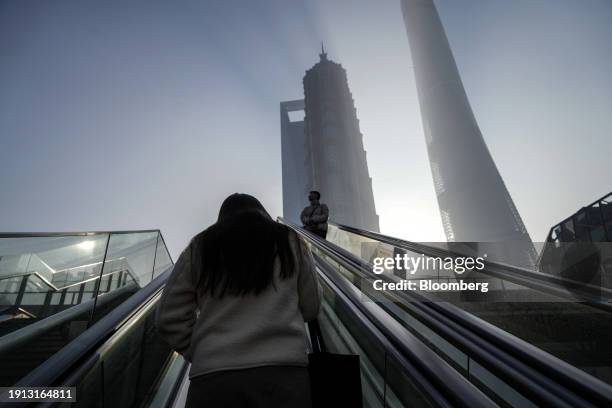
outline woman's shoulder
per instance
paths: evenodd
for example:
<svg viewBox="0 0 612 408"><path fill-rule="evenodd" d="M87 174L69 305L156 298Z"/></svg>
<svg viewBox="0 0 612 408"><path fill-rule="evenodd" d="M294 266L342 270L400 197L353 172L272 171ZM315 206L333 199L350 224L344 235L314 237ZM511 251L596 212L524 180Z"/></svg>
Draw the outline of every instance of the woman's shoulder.
<svg viewBox="0 0 612 408"><path fill-rule="evenodd" d="M302 239L297 232L290 228L285 226L288 229L287 236L290 248L292 253L300 259L307 250L307 245L303 238Z"/></svg>
<svg viewBox="0 0 612 408"><path fill-rule="evenodd" d="M193 243L201 241L210 231L211 227L209 227L196 234L191 238L190 242Z"/></svg>
<svg viewBox="0 0 612 408"><path fill-rule="evenodd" d="M201 249L207 240L209 240L214 231L214 224L193 236L192 237L189 242L188 247L195 251L197 251Z"/></svg>
<svg viewBox="0 0 612 408"><path fill-rule="evenodd" d="M298 234L291 228L286 225L279 223L278 222L279 229L287 234L287 238L290 243L295 243L299 242L300 239Z"/></svg>

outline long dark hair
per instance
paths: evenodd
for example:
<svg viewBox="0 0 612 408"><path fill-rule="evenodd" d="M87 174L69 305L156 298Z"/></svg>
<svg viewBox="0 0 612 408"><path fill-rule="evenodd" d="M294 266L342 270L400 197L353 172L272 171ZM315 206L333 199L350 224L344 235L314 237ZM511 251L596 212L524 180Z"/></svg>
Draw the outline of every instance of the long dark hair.
<svg viewBox="0 0 612 408"><path fill-rule="evenodd" d="M240 296L252 293L257 295L274 282L274 265L277 258L280 263L280 279L289 278L294 272L294 263L289 244L289 228L273 220L259 201L253 196L235 193L226 198L220 208L218 221L196 237L196 242L199 246L201 255L201 272L198 286L200 290L213 296L222 297L226 294Z"/></svg>

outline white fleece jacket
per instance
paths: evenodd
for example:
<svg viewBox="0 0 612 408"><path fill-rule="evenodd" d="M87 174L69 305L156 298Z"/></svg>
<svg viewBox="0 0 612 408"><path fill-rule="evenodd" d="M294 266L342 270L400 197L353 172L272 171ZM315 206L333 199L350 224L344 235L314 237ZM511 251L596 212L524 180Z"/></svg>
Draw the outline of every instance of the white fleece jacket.
<svg viewBox="0 0 612 408"><path fill-rule="evenodd" d="M317 316L321 301L321 289L318 283L310 249L292 230L288 236L296 270L292 277L283 280L279 279L280 261L276 259L274 284L258 295L211 297L207 295L197 296L196 285L199 275L198 246L193 239L187 248L182 252L164 289L156 313L157 332L175 350L191 362L190 378L217 371L276 365L307 366L307 344L304 321L311 321Z"/></svg>

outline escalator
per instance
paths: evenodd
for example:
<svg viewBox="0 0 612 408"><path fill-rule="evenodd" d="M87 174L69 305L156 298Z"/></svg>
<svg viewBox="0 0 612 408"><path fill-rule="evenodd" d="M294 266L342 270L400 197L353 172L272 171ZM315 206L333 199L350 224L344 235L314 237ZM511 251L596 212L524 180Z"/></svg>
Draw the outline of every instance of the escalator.
<svg viewBox="0 0 612 408"><path fill-rule="evenodd" d="M510 299L498 298L493 302L469 299L437 293L425 295L412 291L385 293L387 300L376 299L376 303L385 308L389 315L427 342L489 395L498 393L485 383L491 373L497 373L504 386L519 389L528 381L539 383L551 399L546 403L558 406L561 401L554 401L554 395L563 395L554 389L560 385L567 391L573 390L562 399L571 398L571 394L580 398L590 395L595 398L591 404L609 406L610 384L610 352L609 347L612 331L609 302L602 296L589 298L589 293L581 293L581 301L561 297L568 291L557 283L560 279L507 265L488 263L480 278L503 280L507 288L518 289L522 301L517 302L512 292ZM328 241L318 240L326 247L324 256L335 253L332 258L361 272L356 275L346 269L345 274L356 287L363 287L372 282L373 275L371 262L372 245L385 245L380 251L387 254L409 251L416 255L449 256L449 250L403 241L376 233L339 225L331 225ZM506 395L505 404L517 405L510 393ZM573 406L586 406L590 402L577 400ZM533 299L538 302L525 301L526 292ZM529 391L523 388L518 394L525 396ZM530 398L543 398L533 393ZM518 406L526 406L526 401L521 401ZM538 405L544 404L544 400L536 400ZM483 369L489 371L482 379ZM368 246L364 252L363 244Z"/></svg>
<svg viewBox="0 0 612 408"><path fill-rule="evenodd" d="M444 296L444 294L432 294L430 300L447 304L435 304L431 307L454 308L457 313L466 312L545 351L607 383L612 385L612 350L609 346L612 342L612 293L607 288L582 286L579 292L560 277L506 265L488 263L486 268L479 275L480 279L486 279L498 288L498 294L490 293L488 298L478 300ZM341 247L366 262L363 252L359 254L361 245L379 245L394 253L403 252L433 256L447 256L448 252L435 247L405 241L375 233L341 225L333 225L332 240Z"/></svg>
<svg viewBox="0 0 612 408"><path fill-rule="evenodd" d="M329 352L358 354L360 358L364 407L393 407L586 406L612 406L612 394L610 386L526 343L513 343L514 349L496 338L509 342L521 341L501 330L493 331L491 327L478 331L456 316L450 317L444 309L434 309L431 305L446 306L441 302L411 302L401 298L386 302L369 301L358 283L369 271L362 259L339 245L321 239L287 222L282 221L301 235L312 249L324 295L319 320ZM13 384L22 387L60 386L75 387L77 400L69 406L86 407L182 407L188 384L188 365L179 355L171 351L157 335L154 323L154 312L166 281L172 272L171 264L151 275L151 279L119 304L109 308L85 329L42 363L31 369ZM528 352L522 347L526 344L534 350ZM47 403L40 406L54 406L62 403ZM13 406L27 406L22 402Z"/></svg>

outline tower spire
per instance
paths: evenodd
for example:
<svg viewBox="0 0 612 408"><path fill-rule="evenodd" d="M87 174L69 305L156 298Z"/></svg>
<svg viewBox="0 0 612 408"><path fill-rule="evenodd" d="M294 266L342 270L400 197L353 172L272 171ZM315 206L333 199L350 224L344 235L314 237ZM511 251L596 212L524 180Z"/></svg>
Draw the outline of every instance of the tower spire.
<svg viewBox="0 0 612 408"><path fill-rule="evenodd" d="M326 53L324 48L324 44L325 43L321 42L321 53L319 54L321 62L322 61L327 61L327 53Z"/></svg>

